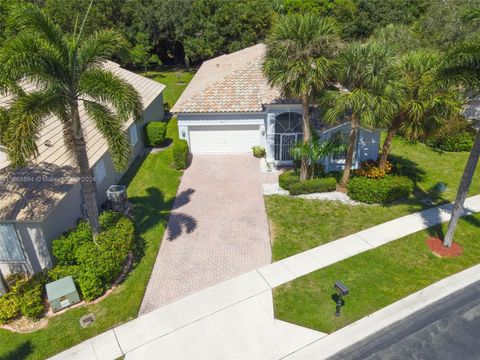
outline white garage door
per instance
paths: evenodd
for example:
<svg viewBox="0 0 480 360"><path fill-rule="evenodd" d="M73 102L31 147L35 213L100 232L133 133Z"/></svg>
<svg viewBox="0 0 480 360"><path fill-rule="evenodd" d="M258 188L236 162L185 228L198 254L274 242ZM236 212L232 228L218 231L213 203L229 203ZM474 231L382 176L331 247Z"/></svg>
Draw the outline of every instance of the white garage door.
<svg viewBox="0 0 480 360"><path fill-rule="evenodd" d="M226 126L216 125L210 126L190 126L189 131L191 153L246 153L251 152L252 147L259 144L260 139L259 134L259 125L230 125Z"/></svg>

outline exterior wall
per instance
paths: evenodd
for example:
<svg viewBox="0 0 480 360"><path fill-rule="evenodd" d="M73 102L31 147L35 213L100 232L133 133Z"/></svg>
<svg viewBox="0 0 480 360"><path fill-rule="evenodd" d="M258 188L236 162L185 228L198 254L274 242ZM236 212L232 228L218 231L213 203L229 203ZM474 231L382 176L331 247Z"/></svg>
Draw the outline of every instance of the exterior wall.
<svg viewBox="0 0 480 360"><path fill-rule="evenodd" d="M266 159L267 163L275 163L275 151L274 147L275 139L275 120L276 116L286 112L292 112L300 114L303 114L302 108L300 104L281 104L277 105L271 105L267 106L267 113L265 126L266 130Z"/></svg>
<svg viewBox="0 0 480 360"><path fill-rule="evenodd" d="M133 147L133 154L131 164L139 154L143 152L145 146L143 128L147 122L156 121L162 121L164 117L163 97L161 93L145 110L143 116L143 121L140 123L133 123L126 131L130 138L130 132L132 127L135 127L137 131L137 137L138 139L136 143ZM94 170L97 164L102 161L104 163L106 176L100 181L97 181L97 199L100 205L107 200L106 193L109 186L116 184L120 181L124 174L124 172L117 172L114 167L112 157L108 150L93 166Z"/></svg>
<svg viewBox="0 0 480 360"><path fill-rule="evenodd" d="M21 240L21 243L27 262L26 264L4 264L0 265L3 274L6 275L17 272L31 272L29 271L37 272L41 270L52 266L52 261L48 247L45 241L41 222L18 222L14 224L18 236Z"/></svg>
<svg viewBox="0 0 480 360"><path fill-rule="evenodd" d="M361 162L372 159L377 160L378 156L380 137L380 131L371 131L363 128L359 128L356 144L353 157L353 168L358 168ZM320 134L320 139L323 140L329 139L332 135L340 131L342 132L344 139L348 139L351 126L351 123L347 122L336 127L330 129ZM344 169L345 159L334 159L330 157L323 160L323 164L325 168L325 171L340 171Z"/></svg>
<svg viewBox="0 0 480 360"><path fill-rule="evenodd" d="M276 104L274 105L268 105L265 112L251 113L193 114L178 114L178 126L180 138L186 139L190 146L189 131L189 126L220 125L242 125L259 124L261 137L261 146L266 147L266 159L268 163L276 164L274 153L275 119L277 115L287 112L294 112L302 115L302 109L300 104ZM354 154L354 161L353 165L356 169L361 162L370 159L377 159L378 155L380 138L380 132L359 128L356 148ZM348 138L351 123L347 122L327 130L319 135L323 140L328 138L337 131L341 131L346 139ZM334 159L331 157L323 160L326 171L344 170L344 159Z"/></svg>
<svg viewBox="0 0 480 360"><path fill-rule="evenodd" d="M14 222L18 235L21 240L25 254L29 262L28 269L21 265L11 265L1 264L0 268L5 275L10 273L31 270L37 272L42 269L51 267L54 263L50 253L52 241L66 231L74 227L78 220L83 217L82 211L83 199L81 191L81 184L77 183L42 222ZM143 122L139 123L134 123L126 130L128 135L132 127L137 127L137 142L133 147L133 154L132 161L144 150L143 126L146 122L153 121L162 121L164 117L163 98L161 94L145 109ZM93 169L102 160L105 166L105 176L103 180L97 183L97 193L99 205L106 200L106 191L110 185L118 183L122 177L124 173L115 171L111 155L108 150L96 163L92 165Z"/></svg>
<svg viewBox="0 0 480 360"><path fill-rule="evenodd" d="M154 121L160 121L164 120L165 115L163 101L163 93L162 93L144 110L144 114L143 115L144 119L144 123Z"/></svg>
<svg viewBox="0 0 480 360"><path fill-rule="evenodd" d="M258 112L256 113L223 113L211 114L207 113L197 114L178 114L177 118L178 122L179 137L187 141L190 148L189 127L192 126L228 125L259 125L261 137L260 145L265 147L265 124L266 114L262 112Z"/></svg>

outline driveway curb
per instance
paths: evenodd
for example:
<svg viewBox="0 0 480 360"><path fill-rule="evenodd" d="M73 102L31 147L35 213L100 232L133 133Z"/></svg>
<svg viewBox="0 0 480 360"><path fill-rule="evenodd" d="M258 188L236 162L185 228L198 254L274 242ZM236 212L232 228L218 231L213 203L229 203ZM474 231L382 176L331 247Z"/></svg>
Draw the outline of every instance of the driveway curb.
<svg viewBox="0 0 480 360"><path fill-rule="evenodd" d="M326 359L362 340L388 326L411 315L416 312L457 291L480 280L480 265L476 265L468 269L437 282L386 307L343 328L331 334L324 337L313 343L286 356L282 359L295 360Z"/></svg>

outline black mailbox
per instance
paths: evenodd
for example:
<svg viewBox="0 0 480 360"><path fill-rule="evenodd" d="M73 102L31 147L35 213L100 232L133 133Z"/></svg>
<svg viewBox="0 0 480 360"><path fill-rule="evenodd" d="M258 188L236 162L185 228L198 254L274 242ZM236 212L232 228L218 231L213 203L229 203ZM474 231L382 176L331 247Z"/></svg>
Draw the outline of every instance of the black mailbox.
<svg viewBox="0 0 480 360"><path fill-rule="evenodd" d="M349 290L342 282L338 281L336 281L334 285L335 290L336 290L339 295L344 296L348 295L349 291Z"/></svg>

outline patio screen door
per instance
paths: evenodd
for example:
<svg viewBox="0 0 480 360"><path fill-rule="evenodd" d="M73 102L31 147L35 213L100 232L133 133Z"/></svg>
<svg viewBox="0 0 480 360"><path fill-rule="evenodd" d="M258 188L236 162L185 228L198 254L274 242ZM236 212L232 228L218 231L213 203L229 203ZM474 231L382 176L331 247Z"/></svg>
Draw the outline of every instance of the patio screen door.
<svg viewBox="0 0 480 360"><path fill-rule="evenodd" d="M8 263L25 262L25 257L19 240L15 228L13 224L2 223L4 224L0 224L0 263Z"/></svg>
<svg viewBox="0 0 480 360"><path fill-rule="evenodd" d="M297 142L297 134L281 134L280 137L280 161L291 161L292 159L290 152Z"/></svg>

